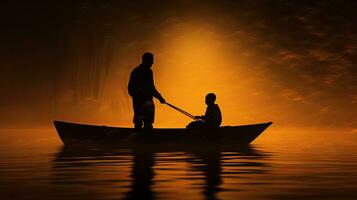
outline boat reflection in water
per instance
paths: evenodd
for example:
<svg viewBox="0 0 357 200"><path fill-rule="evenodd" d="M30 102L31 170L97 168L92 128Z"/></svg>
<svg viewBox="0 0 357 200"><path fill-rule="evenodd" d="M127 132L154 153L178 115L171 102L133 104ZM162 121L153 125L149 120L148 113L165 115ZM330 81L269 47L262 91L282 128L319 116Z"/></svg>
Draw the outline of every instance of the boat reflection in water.
<svg viewBox="0 0 357 200"><path fill-rule="evenodd" d="M167 147L163 148L149 148L141 147L128 149L95 147L75 148L63 147L55 154L53 162L53 181L57 184L63 184L77 187L78 183L83 187L83 194L77 196L77 200L89 196L84 192L93 189L102 192L95 198L118 199L165 199L185 195L185 199L220 199L216 196L221 191L231 191L235 190L239 192L239 187L241 175L267 173L268 171L268 165L262 162L269 155L256 150L250 146L245 146L235 150L225 151L221 149L212 147L203 149L198 148L182 150ZM223 180L228 180L229 183L225 184ZM235 181L236 185L232 185ZM90 194L92 198L94 194Z"/></svg>

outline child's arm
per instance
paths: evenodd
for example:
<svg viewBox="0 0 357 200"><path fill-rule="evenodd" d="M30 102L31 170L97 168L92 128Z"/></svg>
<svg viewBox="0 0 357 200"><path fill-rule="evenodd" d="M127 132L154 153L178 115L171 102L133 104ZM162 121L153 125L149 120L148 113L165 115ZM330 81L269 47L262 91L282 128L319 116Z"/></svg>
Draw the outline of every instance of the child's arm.
<svg viewBox="0 0 357 200"><path fill-rule="evenodd" d="M196 120L197 119L205 120L205 116L195 116Z"/></svg>

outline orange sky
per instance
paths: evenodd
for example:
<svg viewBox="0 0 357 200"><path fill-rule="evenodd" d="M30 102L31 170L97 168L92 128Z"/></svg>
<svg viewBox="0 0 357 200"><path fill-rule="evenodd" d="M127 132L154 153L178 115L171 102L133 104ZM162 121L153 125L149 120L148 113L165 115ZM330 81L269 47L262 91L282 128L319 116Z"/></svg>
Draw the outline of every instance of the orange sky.
<svg viewBox="0 0 357 200"><path fill-rule="evenodd" d="M195 1L179 1L141 4L138 0L130 3L109 2L44 5L40 7L31 4L20 7L9 4L6 14L13 20L2 22L8 25L3 38L1 77L1 87L0 126L48 126L54 119L122 126L131 126L132 113L130 100L126 88L130 72L140 61L141 53L151 50L155 55L154 73L156 85L167 101L196 115L205 113L204 96L209 92L217 93L217 102L223 111L223 125L229 125L273 121L279 126L330 127L356 128L357 98L356 60L357 36L352 18L354 11L339 3L330 4L321 2L305 4L286 2L268 4L231 1L199 3ZM156 127L182 127L189 123L189 119L169 108L156 102ZM22 17L14 17L12 12L15 8L23 11ZM36 12L45 7L45 12ZM343 13L334 8L343 8ZM50 22L48 16L54 17Z"/></svg>

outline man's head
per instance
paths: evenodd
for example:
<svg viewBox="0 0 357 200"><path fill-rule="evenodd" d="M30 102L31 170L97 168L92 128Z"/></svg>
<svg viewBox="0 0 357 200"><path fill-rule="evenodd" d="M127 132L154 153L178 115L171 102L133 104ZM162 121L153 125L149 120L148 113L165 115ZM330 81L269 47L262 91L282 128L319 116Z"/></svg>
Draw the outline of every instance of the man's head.
<svg viewBox="0 0 357 200"><path fill-rule="evenodd" d="M206 95L205 99L205 103L208 105L213 105L214 104L216 99L216 95L214 93L210 93Z"/></svg>
<svg viewBox="0 0 357 200"><path fill-rule="evenodd" d="M150 68L151 68L151 67L154 62L154 56L153 54L149 52L145 52L142 56L142 64L147 67Z"/></svg>

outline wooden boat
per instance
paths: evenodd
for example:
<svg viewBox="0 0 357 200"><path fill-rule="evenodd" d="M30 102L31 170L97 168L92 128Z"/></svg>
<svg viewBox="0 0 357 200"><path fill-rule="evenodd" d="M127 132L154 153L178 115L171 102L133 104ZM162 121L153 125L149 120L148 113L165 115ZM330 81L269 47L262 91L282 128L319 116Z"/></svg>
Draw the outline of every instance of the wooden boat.
<svg viewBox="0 0 357 200"><path fill-rule="evenodd" d="M139 132L133 128L126 128L91 125L81 124L59 121L54 121L54 125L63 143L66 145L97 144L112 144L119 145L122 147L128 147L144 143L146 145L185 145L183 146L200 144L213 145L222 145L226 146L230 144L234 146L238 144L249 144L255 139L267 128L272 124L272 122L257 124L237 126L225 126L214 129L198 129L190 130L182 128L155 128L149 132Z"/></svg>

